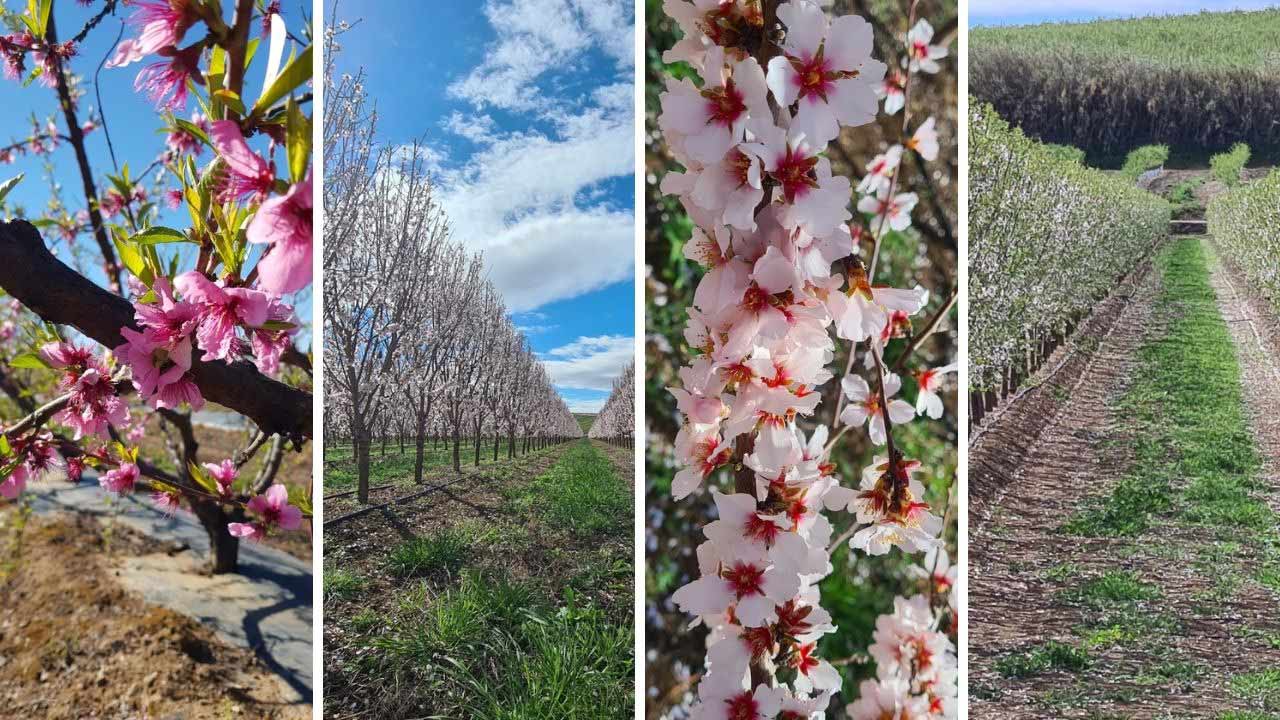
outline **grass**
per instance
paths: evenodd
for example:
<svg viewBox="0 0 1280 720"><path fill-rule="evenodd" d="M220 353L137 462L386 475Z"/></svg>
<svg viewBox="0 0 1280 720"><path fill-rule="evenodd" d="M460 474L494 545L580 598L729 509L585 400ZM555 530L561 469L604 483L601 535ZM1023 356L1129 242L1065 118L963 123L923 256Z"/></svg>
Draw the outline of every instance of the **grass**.
<svg viewBox="0 0 1280 720"><path fill-rule="evenodd" d="M1006 678L1024 678L1057 670L1076 672L1088 669L1092 664L1087 650L1056 641L1050 641L1021 652L1012 653L997 660L995 664L996 671Z"/></svg>
<svg viewBox="0 0 1280 720"><path fill-rule="evenodd" d="M632 514L630 489L614 475L611 462L590 442L585 441L560 448L557 462L535 479L516 472L494 474L505 479L500 488L520 512L449 518L450 526L387 548L379 565L398 587L364 608L342 607L353 633L346 648L354 659L344 680L358 685L367 710L390 717L460 717L511 720L542 718L630 718L633 706L632 558L612 536L629 538ZM332 702L346 702L340 691Z"/></svg>
<svg viewBox="0 0 1280 720"><path fill-rule="evenodd" d="M1067 599L1096 607L1102 607L1118 603L1130 603L1157 599L1161 594L1155 586L1143 582L1133 573L1126 571L1108 571L1102 575L1087 581L1078 587L1064 593Z"/></svg>
<svg viewBox="0 0 1280 720"><path fill-rule="evenodd" d="M1190 237L1167 246L1157 259L1164 285L1156 305L1172 313L1168 327L1146 343L1140 352L1142 364L1131 387L1119 401L1121 412L1129 417L1134 431L1132 464L1109 495L1097 500L1062 526L1067 533L1088 536L1137 536L1149 529L1152 517L1179 508L1183 518L1227 534L1275 527L1267 506L1251 496L1249 487L1260 464L1246 425L1238 365L1227 326L1217 310L1204 251L1199 241ZM1176 503L1175 484L1186 485Z"/></svg>
<svg viewBox="0 0 1280 720"><path fill-rule="evenodd" d="M398 577L422 576L436 572L453 574L461 568L472 550L474 539L470 533L458 528L447 528L432 536L413 538L395 547L388 556L387 563L388 569L391 574Z"/></svg>
<svg viewBox="0 0 1280 720"><path fill-rule="evenodd" d="M593 535L605 532L616 533L630 533L633 501L631 490L614 472L612 464L605 455L586 439L572 444L558 463L530 484L522 499L527 508L534 508L549 523L578 535Z"/></svg>
<svg viewBox="0 0 1280 720"><path fill-rule="evenodd" d="M1280 669L1270 669L1236 676L1231 679L1229 686L1232 694L1267 711L1280 711Z"/></svg>
<svg viewBox="0 0 1280 720"><path fill-rule="evenodd" d="M408 438L401 453L399 443L394 440L388 442L384 454L380 440L373 443L370 455L370 487L400 482L413 483L416 461L416 449L413 439ZM357 486L358 474L351 444L334 443L325 445L324 489L330 494L352 490ZM452 444L443 439L436 445L429 438L424 447L423 475L435 470L452 467ZM474 466L474 441L463 437L460 449L461 464L464 471ZM480 466L493 465L493 438L481 439ZM507 462L507 441L503 437L498 462Z"/></svg>
<svg viewBox="0 0 1280 720"><path fill-rule="evenodd" d="M351 571L343 569L326 569L323 575L323 592L326 600L343 600L348 599L360 593L366 587L366 581L359 575Z"/></svg>

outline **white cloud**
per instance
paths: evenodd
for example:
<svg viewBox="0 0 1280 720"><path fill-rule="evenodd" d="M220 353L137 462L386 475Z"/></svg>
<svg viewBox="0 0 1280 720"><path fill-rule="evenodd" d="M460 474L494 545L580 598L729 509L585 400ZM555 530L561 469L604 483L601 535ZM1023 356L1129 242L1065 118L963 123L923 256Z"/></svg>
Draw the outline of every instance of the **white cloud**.
<svg viewBox="0 0 1280 720"><path fill-rule="evenodd" d="M483 107L490 105L508 109L533 109L548 104L528 87L549 71L573 71L574 61L593 48L597 48L615 60L620 70L631 66L634 38L634 26L628 3L619 0L487 0L484 11L498 38L486 48L484 63L448 87L448 93Z"/></svg>
<svg viewBox="0 0 1280 720"><path fill-rule="evenodd" d="M543 364L555 385L563 387L611 392L614 381L634 358L634 338L617 335L580 337L575 341L543 353L550 359L544 359Z"/></svg>
<svg viewBox="0 0 1280 720"><path fill-rule="evenodd" d="M443 127L451 132L467 139L474 143L483 144L493 141L495 128L493 118L486 114L464 115L460 112L455 111L442 123Z"/></svg>
<svg viewBox="0 0 1280 720"><path fill-rule="evenodd" d="M532 336L542 334L557 329L560 325L552 324L547 325L516 325L515 329L526 336Z"/></svg>
<svg viewBox="0 0 1280 720"><path fill-rule="evenodd" d="M607 396L596 399L579 399L565 400L570 412L585 414L598 414L607 400Z"/></svg>
<svg viewBox="0 0 1280 720"><path fill-rule="evenodd" d="M484 253L487 269L512 311L530 310L553 301L570 298L634 275L634 216L631 208L611 208L599 204L601 182L630 177L634 170L632 106L617 101L607 87L598 95L605 102L565 121L554 138L537 132L511 133L495 138L462 166L441 174L442 202L449 213L455 238Z"/></svg>

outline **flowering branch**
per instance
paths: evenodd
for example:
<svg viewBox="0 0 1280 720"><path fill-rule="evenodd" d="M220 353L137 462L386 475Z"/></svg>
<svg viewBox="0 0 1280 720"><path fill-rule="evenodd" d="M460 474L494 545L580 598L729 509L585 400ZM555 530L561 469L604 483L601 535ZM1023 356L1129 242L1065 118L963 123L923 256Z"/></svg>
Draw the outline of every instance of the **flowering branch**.
<svg viewBox="0 0 1280 720"><path fill-rule="evenodd" d="M64 264L48 251L39 233L29 222L0 222L0 287L49 323L74 326L87 336L110 348L123 344L121 328L138 329L133 307L128 301L97 286ZM204 397L238 412L253 420L263 432L280 434L299 444L312 435L312 398L309 394L263 375L247 363L206 362L192 359L191 378Z"/></svg>

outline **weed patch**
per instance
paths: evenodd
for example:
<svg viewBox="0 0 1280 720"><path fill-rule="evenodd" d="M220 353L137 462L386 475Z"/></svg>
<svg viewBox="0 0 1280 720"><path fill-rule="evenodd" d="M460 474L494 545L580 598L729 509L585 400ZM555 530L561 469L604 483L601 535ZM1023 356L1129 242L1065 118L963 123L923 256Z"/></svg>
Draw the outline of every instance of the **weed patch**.
<svg viewBox="0 0 1280 720"><path fill-rule="evenodd" d="M1071 672L1078 672L1090 668L1091 661L1087 651L1061 642L1051 641L1024 651L1004 656L995 663L995 670L1006 678L1024 678L1056 670Z"/></svg>

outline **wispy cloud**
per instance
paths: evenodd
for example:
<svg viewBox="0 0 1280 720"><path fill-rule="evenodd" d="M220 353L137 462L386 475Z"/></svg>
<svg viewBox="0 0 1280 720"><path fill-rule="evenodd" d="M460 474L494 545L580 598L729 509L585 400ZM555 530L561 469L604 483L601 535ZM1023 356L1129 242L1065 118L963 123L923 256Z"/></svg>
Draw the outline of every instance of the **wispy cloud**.
<svg viewBox="0 0 1280 720"><path fill-rule="evenodd" d="M610 392L614 381L634 358L634 338L617 335L605 335L592 337L580 337L575 341L550 350L545 353L543 362L554 384L560 387Z"/></svg>

